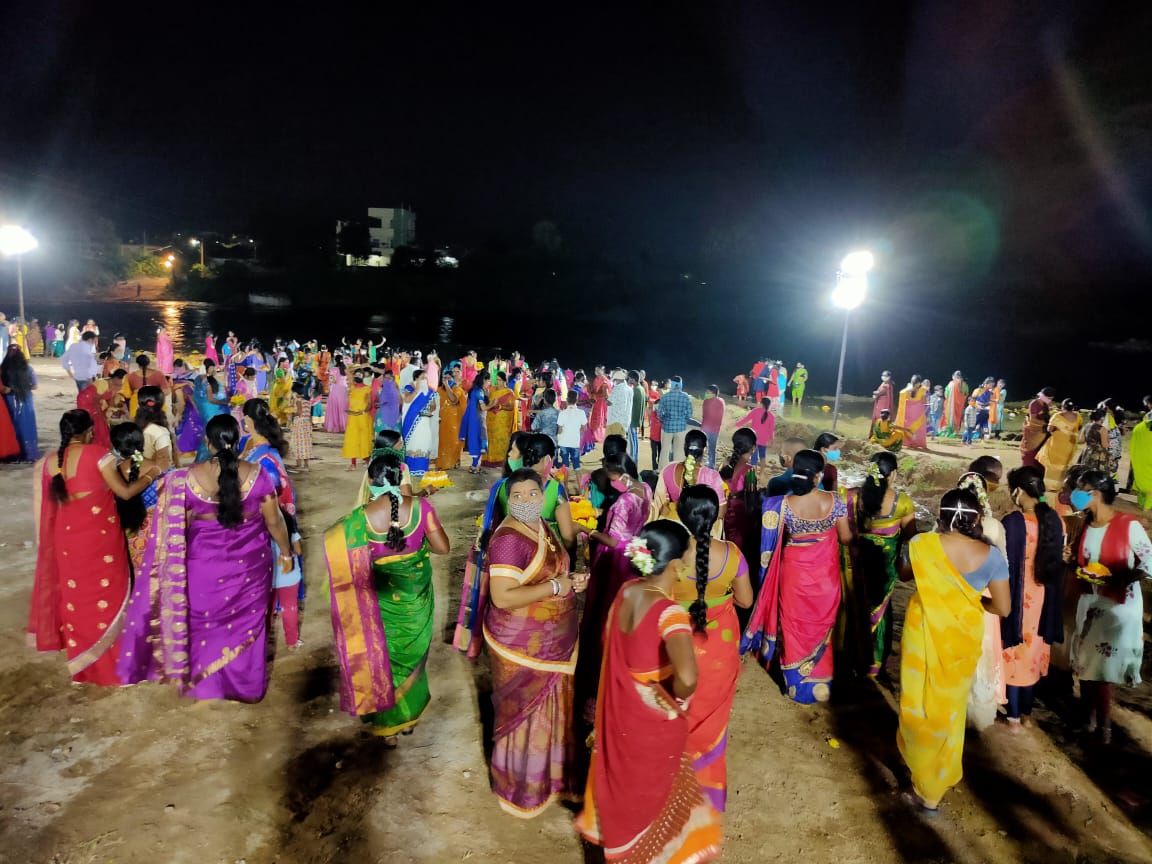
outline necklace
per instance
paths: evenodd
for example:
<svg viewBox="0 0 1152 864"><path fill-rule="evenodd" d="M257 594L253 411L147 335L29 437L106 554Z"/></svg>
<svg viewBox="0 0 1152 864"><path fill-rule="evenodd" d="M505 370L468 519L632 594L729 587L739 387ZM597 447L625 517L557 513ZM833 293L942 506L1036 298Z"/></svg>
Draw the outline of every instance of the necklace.
<svg viewBox="0 0 1152 864"><path fill-rule="evenodd" d="M673 596L658 585L648 583L642 586L642 589L655 592L660 594L669 600L673 600Z"/></svg>

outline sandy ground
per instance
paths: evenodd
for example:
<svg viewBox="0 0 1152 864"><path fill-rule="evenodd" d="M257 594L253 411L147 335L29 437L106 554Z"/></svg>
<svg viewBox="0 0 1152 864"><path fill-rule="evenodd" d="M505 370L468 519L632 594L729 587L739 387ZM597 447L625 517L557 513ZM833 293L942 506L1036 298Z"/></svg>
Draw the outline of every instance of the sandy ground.
<svg viewBox="0 0 1152 864"><path fill-rule="evenodd" d="M304 649L289 654L281 642L268 696L262 704L193 703L155 685L110 690L70 684L61 656L38 656L25 647L23 633L34 564L30 466L0 467L0 505L4 513L0 568L0 862L224 864L274 862L509 862L539 864L586 860L563 807L527 823L502 814L488 788L485 753L488 682L485 662L472 665L447 645L457 608L463 559L489 481L456 472L456 486L433 499L454 543L451 556L435 559L437 641L429 661L434 700L421 726L394 751L386 751L339 710L320 540L323 530L349 508L359 477L343 471L335 436L315 435L320 462L298 482L310 592L303 619ZM1143 692L1129 694L1130 709L1118 710L1115 744L1107 752L1078 735L1066 677L1052 675L1036 729L1011 737L1003 724L967 738L964 781L946 799L940 817L928 821L907 811L894 791L905 778L894 742L896 719L891 685L840 685L835 703L817 708L792 705L757 666L748 664L739 684L730 731L730 791L725 862L1126 862L1151 861L1152 724ZM44 444L56 445L55 419L72 401L72 384L39 363L42 384L37 398ZM912 470L907 484L923 503L940 493L931 484L973 454L950 455L943 446Z"/></svg>

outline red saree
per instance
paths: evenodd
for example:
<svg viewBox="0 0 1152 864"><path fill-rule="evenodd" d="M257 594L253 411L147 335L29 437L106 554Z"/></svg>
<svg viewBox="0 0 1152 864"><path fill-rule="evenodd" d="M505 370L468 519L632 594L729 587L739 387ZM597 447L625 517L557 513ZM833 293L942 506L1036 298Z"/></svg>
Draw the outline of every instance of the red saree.
<svg viewBox="0 0 1152 864"><path fill-rule="evenodd" d="M671 676L671 666L663 641L673 633L692 629L687 614L672 600L657 600L629 634L621 631L618 624L623 589L611 607L605 634L605 650L597 707L595 741L583 812L576 818L575 827L588 841L603 846L606 861L633 864L692 864L714 860L721 852L719 816L701 792L688 750L689 721L663 683Z"/></svg>
<svg viewBox="0 0 1152 864"><path fill-rule="evenodd" d="M37 651L67 650L68 668L74 681L113 686L121 684L116 672L118 641L129 596L129 558L114 499L101 474L99 464L108 454L95 443L67 448L64 469L69 498L61 505L51 496L50 483L56 467L55 459L47 458L41 462L39 547L28 630L35 638Z"/></svg>

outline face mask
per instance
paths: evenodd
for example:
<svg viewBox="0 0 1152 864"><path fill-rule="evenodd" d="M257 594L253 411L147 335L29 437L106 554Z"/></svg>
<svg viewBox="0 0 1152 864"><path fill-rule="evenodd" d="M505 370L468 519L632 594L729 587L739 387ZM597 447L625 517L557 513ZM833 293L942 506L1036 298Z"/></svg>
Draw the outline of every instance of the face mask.
<svg viewBox="0 0 1152 864"><path fill-rule="evenodd" d="M510 515L517 520L527 524L533 524L540 520L543 504L542 500L538 499L534 501L514 502L509 502L508 507Z"/></svg>
<svg viewBox="0 0 1152 864"><path fill-rule="evenodd" d="M612 488L621 493L624 493L628 491L629 485L626 479L622 478L617 480L611 481Z"/></svg>
<svg viewBox="0 0 1152 864"><path fill-rule="evenodd" d="M1091 501L1091 492L1077 489L1071 492L1070 499L1071 506L1077 511L1082 511L1087 508Z"/></svg>
<svg viewBox="0 0 1152 864"><path fill-rule="evenodd" d="M508 467L513 471L517 471L523 468L523 458L515 458L509 457L507 461Z"/></svg>
<svg viewBox="0 0 1152 864"><path fill-rule="evenodd" d="M837 450L831 450L827 451L825 455L828 462L834 462L839 460L841 456L841 452L838 448Z"/></svg>

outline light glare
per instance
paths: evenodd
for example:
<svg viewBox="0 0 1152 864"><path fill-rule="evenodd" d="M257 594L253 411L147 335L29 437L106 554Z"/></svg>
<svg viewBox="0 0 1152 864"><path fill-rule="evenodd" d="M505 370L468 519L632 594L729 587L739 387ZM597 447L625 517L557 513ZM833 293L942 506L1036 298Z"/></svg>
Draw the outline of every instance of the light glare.
<svg viewBox="0 0 1152 864"><path fill-rule="evenodd" d="M869 272L874 267L874 259L873 254L865 250L850 252L842 261L840 268L842 273L857 275Z"/></svg>
<svg viewBox="0 0 1152 864"><path fill-rule="evenodd" d="M835 306L847 310L855 309L861 305L865 297L867 286L867 278L863 275L850 275L842 272L832 293L832 301Z"/></svg>
<svg viewBox="0 0 1152 864"><path fill-rule="evenodd" d="M39 244L35 237L25 229L16 225L2 225L0 229L0 253L8 257L21 255L37 248Z"/></svg>

